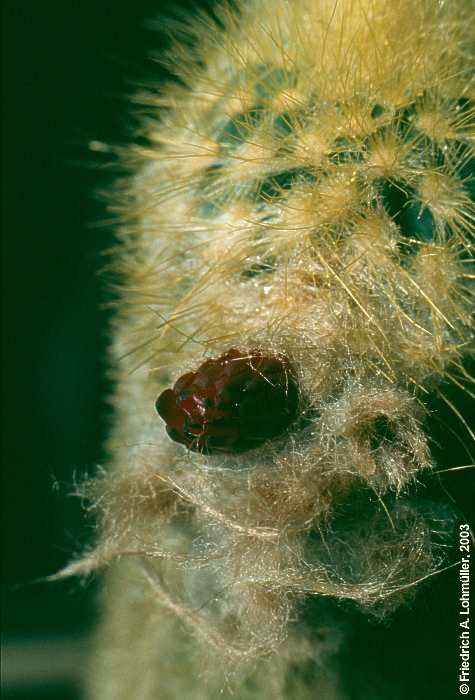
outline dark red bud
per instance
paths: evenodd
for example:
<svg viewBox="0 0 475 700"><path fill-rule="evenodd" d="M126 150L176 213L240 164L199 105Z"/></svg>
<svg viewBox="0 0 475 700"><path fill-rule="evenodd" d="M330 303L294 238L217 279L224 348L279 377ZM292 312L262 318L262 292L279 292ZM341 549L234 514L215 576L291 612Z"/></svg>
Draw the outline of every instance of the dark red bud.
<svg viewBox="0 0 475 700"><path fill-rule="evenodd" d="M298 407L298 389L295 376L287 358L280 356L267 356L258 351L247 353L232 349L218 358L205 361L196 371L187 373L178 379L173 388L163 391L156 402L156 410L166 423L167 432L173 440L182 444L191 450L207 454L243 452L254 448L266 441L283 433L296 418Z"/></svg>

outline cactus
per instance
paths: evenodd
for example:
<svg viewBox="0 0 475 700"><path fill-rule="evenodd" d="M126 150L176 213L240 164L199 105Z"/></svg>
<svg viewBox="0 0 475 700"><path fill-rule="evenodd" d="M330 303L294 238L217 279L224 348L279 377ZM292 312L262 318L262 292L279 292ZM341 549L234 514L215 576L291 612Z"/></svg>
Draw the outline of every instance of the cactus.
<svg viewBox="0 0 475 700"><path fill-rule="evenodd" d="M108 569L103 598L104 613L91 672L90 697L103 700L236 697L240 698L343 698L336 662L344 631L328 611L328 602L348 600L370 615L386 617L443 567L443 532L450 530L451 513L429 502L416 487L417 478L435 468L426 427L429 396L441 391L442 382L465 380L463 360L472 341L469 261L474 229L473 130L474 114L469 1L361 0L249 0L236 9L221 7L214 19L201 16L179 36L169 58L179 80L146 98L150 108L138 141L121 155L131 174L117 184L111 209L121 220L114 266L120 283L111 357L116 379L116 425L109 442L110 467L82 487L100 526L96 544L67 573ZM239 430L249 433L238 450L226 402L221 413L207 404L232 371L240 375L240 393L270 381L259 363L289 371L289 386L274 383L266 412L289 411L277 430L254 432L248 425L264 418L249 398ZM227 420L223 441L210 443L211 421ZM182 444L170 440L154 406L158 406ZM212 379L195 388L206 367ZM227 366L234 354L243 372Z"/></svg>

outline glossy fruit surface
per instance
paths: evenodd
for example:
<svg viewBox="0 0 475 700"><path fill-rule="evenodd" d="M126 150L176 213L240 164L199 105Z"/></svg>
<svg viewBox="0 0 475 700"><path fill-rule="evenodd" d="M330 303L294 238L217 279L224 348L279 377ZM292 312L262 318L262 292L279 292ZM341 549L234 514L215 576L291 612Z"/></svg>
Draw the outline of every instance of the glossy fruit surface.
<svg viewBox="0 0 475 700"><path fill-rule="evenodd" d="M288 359L282 356L269 356L257 351L246 353L232 349L215 359L206 360L195 372L186 373L178 379L173 388L163 391L156 402L156 410L166 423L167 432L173 440L182 444L191 450L207 454L244 452L258 446L267 440L283 433L296 417L298 405L298 387Z"/></svg>

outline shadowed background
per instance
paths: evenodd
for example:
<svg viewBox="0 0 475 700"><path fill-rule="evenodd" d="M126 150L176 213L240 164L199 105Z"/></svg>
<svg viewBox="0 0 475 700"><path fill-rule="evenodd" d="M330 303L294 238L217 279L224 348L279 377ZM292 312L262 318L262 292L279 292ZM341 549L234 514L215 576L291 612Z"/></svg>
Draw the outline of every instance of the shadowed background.
<svg viewBox="0 0 475 700"><path fill-rule="evenodd" d="M101 253L113 242L112 228L98 224L108 218L105 206L93 194L113 181L114 171L106 167L107 157L87 151L90 140L111 143L127 141L134 124L126 97L139 79L163 79L165 72L146 58L149 47L159 51L165 39L147 29L144 21L168 4L157 0L112 3L86 0L76 7L62 3L6 0L3 5L3 89L2 382L2 536L3 540L2 635L6 656L3 673L3 696L12 700L72 700L79 697L78 685L84 658L84 639L95 618L95 585L71 581L56 583L29 583L59 570L89 537L78 500L68 496L74 479L91 472L103 458L102 445L111 418L106 401L111 389L105 377L109 314L99 306L108 299L104 281L97 274L105 261ZM423 667L428 685L450 693L452 679L443 690L441 665L455 682L457 665L457 576L447 572L428 593L417 613L410 609L398 612L391 634L356 615L353 647L360 656L348 655L348 683L353 676L352 666L364 668L370 654L379 667L386 665L389 684L404 668L415 677ZM468 463L470 456L451 430L468 442L460 425L444 405L435 406L443 423L433 422L440 448L434 448L442 467ZM475 488L472 473L444 476L444 485L468 513ZM206 3L179 2L189 12ZM470 403L465 399L462 405L468 418ZM431 649L423 658L417 656L423 647ZM407 636L408 624L419 633ZM355 684L353 697L362 699Z"/></svg>
<svg viewBox="0 0 475 700"><path fill-rule="evenodd" d="M80 675L83 655L82 640L94 618L94 586L72 581L54 584L29 582L56 572L82 547L88 535L78 500L69 496L74 478L91 472L103 458L102 446L110 419L106 401L111 389L105 377L109 314L99 306L108 300L105 281L98 273L106 261L101 253L114 241L111 227L100 225L108 216L104 205L94 194L109 187L116 174L104 166L109 158L88 152L91 139L109 143L128 142L134 124L127 96L134 92L137 79L163 79L165 73L147 57L149 48L160 51L166 38L147 28L146 21L168 5L158 0L70 3L5 0L3 4L2 156L2 518L2 590L3 696L10 699L76 698L75 681ZM173 5L188 9L204 3L180 2Z"/></svg>

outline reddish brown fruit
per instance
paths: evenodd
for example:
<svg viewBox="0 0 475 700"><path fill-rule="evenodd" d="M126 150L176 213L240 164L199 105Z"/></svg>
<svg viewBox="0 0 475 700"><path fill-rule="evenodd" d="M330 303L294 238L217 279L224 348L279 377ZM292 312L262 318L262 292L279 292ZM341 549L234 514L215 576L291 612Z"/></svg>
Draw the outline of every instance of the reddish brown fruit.
<svg viewBox="0 0 475 700"><path fill-rule="evenodd" d="M298 406L298 388L288 358L268 356L256 351L245 353L232 349L218 358L207 360L196 371L185 374L177 380L173 389L164 390L157 400L156 409L167 424L166 428L170 437L191 450L207 454L216 453L235 453L247 451L282 433L296 419Z"/></svg>

